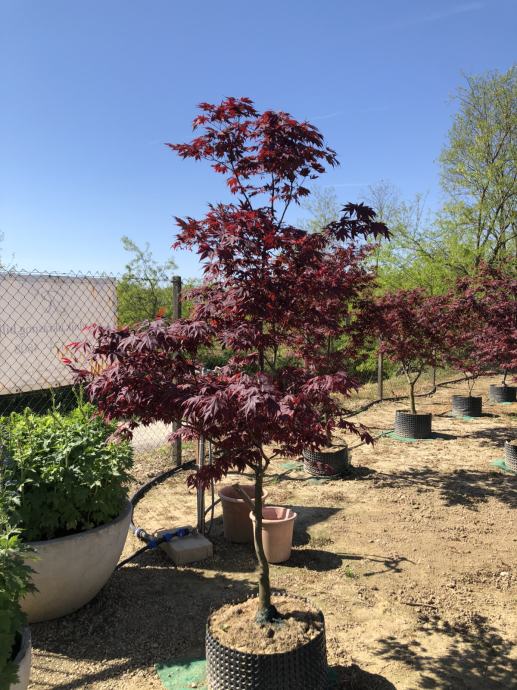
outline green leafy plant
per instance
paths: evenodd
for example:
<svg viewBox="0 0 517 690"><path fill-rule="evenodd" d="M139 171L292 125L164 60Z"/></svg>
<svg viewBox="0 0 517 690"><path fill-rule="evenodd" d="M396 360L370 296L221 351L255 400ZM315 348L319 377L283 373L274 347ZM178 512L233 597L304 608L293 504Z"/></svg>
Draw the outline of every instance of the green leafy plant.
<svg viewBox="0 0 517 690"><path fill-rule="evenodd" d="M20 600L26 593L35 589L31 583L31 568L24 562L29 550L22 542L18 534L12 531L3 531L5 516L0 522L1 529L0 534L0 690L6 690L18 680L17 673L17 667L14 662L21 638L21 633L26 623L25 617L20 606Z"/></svg>
<svg viewBox="0 0 517 690"><path fill-rule="evenodd" d="M81 404L67 416L55 411L41 417L28 410L21 414L14 413L0 420L0 455L3 510L11 523L19 529L24 540L30 541L49 539L87 530L111 521L120 513L127 495L127 487L133 457L131 445L127 441L113 442L109 439L115 427L98 416L91 405Z"/></svg>

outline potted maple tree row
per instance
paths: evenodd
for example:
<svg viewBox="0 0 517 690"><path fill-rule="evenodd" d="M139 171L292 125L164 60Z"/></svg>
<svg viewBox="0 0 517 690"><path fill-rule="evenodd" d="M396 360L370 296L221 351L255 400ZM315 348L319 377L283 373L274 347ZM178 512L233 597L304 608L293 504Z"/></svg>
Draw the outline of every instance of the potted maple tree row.
<svg viewBox="0 0 517 690"><path fill-rule="evenodd" d="M330 430L339 427L371 441L367 430L344 419L336 394L349 395L357 383L342 367L338 355L321 364L321 349L338 327L334 310L338 300L347 300L355 273L367 250L358 246L388 235L386 225L376 222L374 211L363 205L346 204L339 220L316 233L308 233L288 222L288 208L310 193L306 184L337 163L335 152L326 146L317 128L282 112L258 112L251 100L230 98L216 105L203 103L193 125L198 135L190 143L169 145L181 157L208 161L216 172L224 175L236 201L211 205L205 217L178 219L179 231L173 247L195 250L203 263L204 281L190 294L195 304L188 320L169 322L162 320L131 330L95 329L95 342L88 346L92 365L77 374L88 380L88 392L107 418L128 420L121 432L159 420L168 423L183 421L181 429L173 435L191 439L203 435L216 449L213 462L187 478L190 485L205 486L232 471L252 471L255 491L249 505L253 518L253 537L258 563L258 595L214 611L207 621L206 640L208 686L213 690L303 688L307 690L324 690L327 680L324 614L305 599L272 591L263 538L263 484L269 465L278 457L300 455L305 448L316 450L327 445ZM198 351L215 345L232 353L226 365L208 373L199 366Z"/></svg>

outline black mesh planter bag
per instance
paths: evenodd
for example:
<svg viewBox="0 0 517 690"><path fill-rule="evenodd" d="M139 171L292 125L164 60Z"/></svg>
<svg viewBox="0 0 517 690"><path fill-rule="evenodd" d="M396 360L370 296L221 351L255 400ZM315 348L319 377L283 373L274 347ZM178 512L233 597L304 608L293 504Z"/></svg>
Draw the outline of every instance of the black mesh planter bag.
<svg viewBox="0 0 517 690"><path fill-rule="evenodd" d="M513 471L517 472L517 443L512 443L507 441L504 446L505 452L505 462L507 467Z"/></svg>
<svg viewBox="0 0 517 690"><path fill-rule="evenodd" d="M495 403L512 402L516 402L516 394L517 388L511 386L495 385L490 385L489 390L489 396L491 401Z"/></svg>
<svg viewBox="0 0 517 690"><path fill-rule="evenodd" d="M480 417L482 414L482 397L472 396L452 395L452 411L454 415L474 417Z"/></svg>
<svg viewBox="0 0 517 690"><path fill-rule="evenodd" d="M209 619L206 632L206 666L208 690L326 690L328 683L328 670L326 654L326 646L324 625L318 635L303 646L288 652L272 654L260 654L244 653L224 646L216 640L210 631L210 619ZM324 624L323 615L320 611L321 621Z"/></svg>
<svg viewBox="0 0 517 690"><path fill-rule="evenodd" d="M431 437L431 430L432 416L430 413L420 414L414 414L406 410L397 410L395 418L395 427L394 431L396 435L406 438L424 439Z"/></svg>
<svg viewBox="0 0 517 690"><path fill-rule="evenodd" d="M310 474L314 476L331 478L339 478L350 471L350 467L348 450L346 446L342 446L332 450L327 450L313 451L308 449L303 451L304 469Z"/></svg>

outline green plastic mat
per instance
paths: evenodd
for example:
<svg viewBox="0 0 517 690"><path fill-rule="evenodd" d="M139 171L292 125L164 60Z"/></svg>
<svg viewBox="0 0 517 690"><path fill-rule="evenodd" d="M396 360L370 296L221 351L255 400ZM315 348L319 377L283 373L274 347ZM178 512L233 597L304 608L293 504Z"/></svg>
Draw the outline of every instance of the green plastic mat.
<svg viewBox="0 0 517 690"><path fill-rule="evenodd" d="M191 659L189 660L175 660L168 663L158 664L156 666L157 673L163 686L168 690L191 690L194 688L201 690L207 690L205 669L206 663L204 659Z"/></svg>
<svg viewBox="0 0 517 690"><path fill-rule="evenodd" d="M166 663L156 665L156 669L162 685L168 690L207 690L206 677L206 661L203 659L191 659L189 660L176 660ZM336 686L338 679L335 669L329 669L328 690L333 690Z"/></svg>
<svg viewBox="0 0 517 690"><path fill-rule="evenodd" d="M505 472L509 473L510 474L517 475L517 472L516 472L507 466L504 458L500 458L490 463L493 466L497 467Z"/></svg>
<svg viewBox="0 0 517 690"><path fill-rule="evenodd" d="M434 440L433 436L429 438L425 439L420 439L405 437L400 436L394 432L388 432L385 436L392 439L404 442L408 442L429 441Z"/></svg>
<svg viewBox="0 0 517 690"><path fill-rule="evenodd" d="M287 470L303 471L304 468L302 463L293 461L289 462L281 463L280 466L282 469Z"/></svg>

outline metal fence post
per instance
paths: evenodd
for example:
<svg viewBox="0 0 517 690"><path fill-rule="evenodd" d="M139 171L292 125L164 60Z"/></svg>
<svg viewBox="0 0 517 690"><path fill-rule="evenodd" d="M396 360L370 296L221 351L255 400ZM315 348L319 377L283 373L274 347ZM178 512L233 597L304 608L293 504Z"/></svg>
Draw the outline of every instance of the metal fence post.
<svg viewBox="0 0 517 690"><path fill-rule="evenodd" d="M377 365L377 397L379 400L383 400L383 353L379 350L378 354Z"/></svg>
<svg viewBox="0 0 517 690"><path fill-rule="evenodd" d="M197 489L197 529L200 534L204 534L205 528L205 501L204 488L200 485ZM205 464L205 456L206 452L205 447L205 439L202 435L198 440L197 467L199 471Z"/></svg>
<svg viewBox="0 0 517 690"><path fill-rule="evenodd" d="M173 276L172 281L172 318L175 320L181 318L181 298L182 282L180 276ZM172 443L172 461L174 466L180 466L182 463L182 444L179 438ZM179 422L174 422L172 426L173 431L177 431L180 427Z"/></svg>

